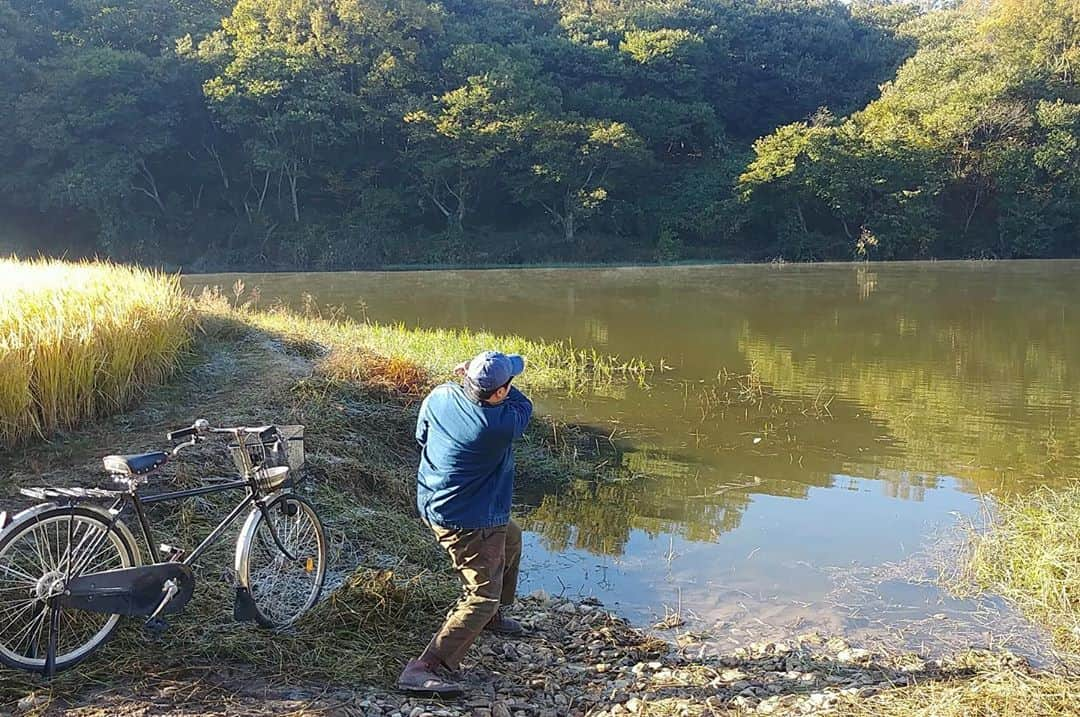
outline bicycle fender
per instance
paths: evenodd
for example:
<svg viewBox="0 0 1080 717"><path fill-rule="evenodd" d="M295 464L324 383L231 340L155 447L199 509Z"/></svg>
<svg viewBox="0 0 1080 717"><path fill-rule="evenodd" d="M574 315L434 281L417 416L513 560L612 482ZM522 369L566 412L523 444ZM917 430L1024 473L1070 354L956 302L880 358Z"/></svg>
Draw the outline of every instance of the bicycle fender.
<svg viewBox="0 0 1080 717"><path fill-rule="evenodd" d="M127 542L131 549L133 565L137 566L142 564L141 555L139 544L130 530L125 523L114 516L109 510L90 504L80 504L79 508L96 513L105 521L112 524L114 528ZM63 507L54 502L48 502L29 507L11 517L6 525L0 525L0 540L4 537L8 531L20 527L24 521L30 520L50 510Z"/></svg>
<svg viewBox="0 0 1080 717"><path fill-rule="evenodd" d="M7 522L0 526L0 540L4 537L8 530L37 515L58 507L57 503L49 502L32 506L23 510L8 518Z"/></svg>
<svg viewBox="0 0 1080 717"><path fill-rule="evenodd" d="M237 539L234 563L234 568L236 579L236 587L249 588L242 576L247 575L247 564L249 553L249 546L254 537L258 521L261 516L261 511L256 505L250 511L240 531ZM263 505L268 505L283 495L291 493L290 489L282 489L266 496L263 500Z"/></svg>

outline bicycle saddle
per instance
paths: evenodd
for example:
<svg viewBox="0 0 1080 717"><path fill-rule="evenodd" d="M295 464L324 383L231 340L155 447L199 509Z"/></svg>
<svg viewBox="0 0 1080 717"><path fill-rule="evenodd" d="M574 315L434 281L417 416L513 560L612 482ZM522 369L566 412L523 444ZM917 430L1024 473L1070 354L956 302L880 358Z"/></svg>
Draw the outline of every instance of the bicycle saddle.
<svg viewBox="0 0 1080 717"><path fill-rule="evenodd" d="M111 473L116 473L128 475L145 475L168 462L168 453L158 451L141 454L125 455L114 455L106 456L103 460L105 470Z"/></svg>

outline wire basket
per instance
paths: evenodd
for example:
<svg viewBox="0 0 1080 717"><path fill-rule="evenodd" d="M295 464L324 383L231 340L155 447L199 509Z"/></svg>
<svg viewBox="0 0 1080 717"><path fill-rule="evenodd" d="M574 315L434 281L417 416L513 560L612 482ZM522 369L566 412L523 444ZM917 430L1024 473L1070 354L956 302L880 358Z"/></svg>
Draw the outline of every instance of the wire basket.
<svg viewBox="0 0 1080 717"><path fill-rule="evenodd" d="M238 437L238 442L229 445L229 451L237 468L244 478L253 478L262 491L269 492L277 489L287 482L290 471L298 471L304 465L304 426L300 425L252 427Z"/></svg>

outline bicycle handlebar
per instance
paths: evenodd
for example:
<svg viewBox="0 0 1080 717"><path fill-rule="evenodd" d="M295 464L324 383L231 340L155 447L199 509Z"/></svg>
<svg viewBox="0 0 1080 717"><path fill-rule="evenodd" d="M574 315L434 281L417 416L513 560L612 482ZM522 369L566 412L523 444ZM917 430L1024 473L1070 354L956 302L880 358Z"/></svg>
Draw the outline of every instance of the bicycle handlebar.
<svg viewBox="0 0 1080 717"><path fill-rule="evenodd" d="M172 441L189 438L197 439L206 434L227 434L236 437L243 435L262 435L275 427L273 426L247 427L243 426L224 428L212 427L206 419L199 418L191 426L171 431L166 434L167 440Z"/></svg>

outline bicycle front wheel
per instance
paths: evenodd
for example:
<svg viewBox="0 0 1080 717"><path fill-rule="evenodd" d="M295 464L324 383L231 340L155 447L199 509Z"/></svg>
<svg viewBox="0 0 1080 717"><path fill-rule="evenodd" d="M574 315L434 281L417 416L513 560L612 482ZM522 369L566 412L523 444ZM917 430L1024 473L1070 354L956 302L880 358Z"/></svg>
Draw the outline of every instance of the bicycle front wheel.
<svg viewBox="0 0 1080 717"><path fill-rule="evenodd" d="M252 516L253 523L242 530L237 547L239 585L248 588L254 608L255 620L263 626L280 629L293 623L317 602L325 579L327 551L324 527L313 506L304 498L291 494L281 494L266 506L265 515L256 509Z"/></svg>
<svg viewBox="0 0 1080 717"><path fill-rule="evenodd" d="M55 670L60 671L73 666L103 644L117 626L120 616L53 607L70 577L112 569L131 567L137 564L137 553L125 535L97 512L81 506L47 509L9 527L0 541L0 661L11 668L44 672L50 633L55 625Z"/></svg>

